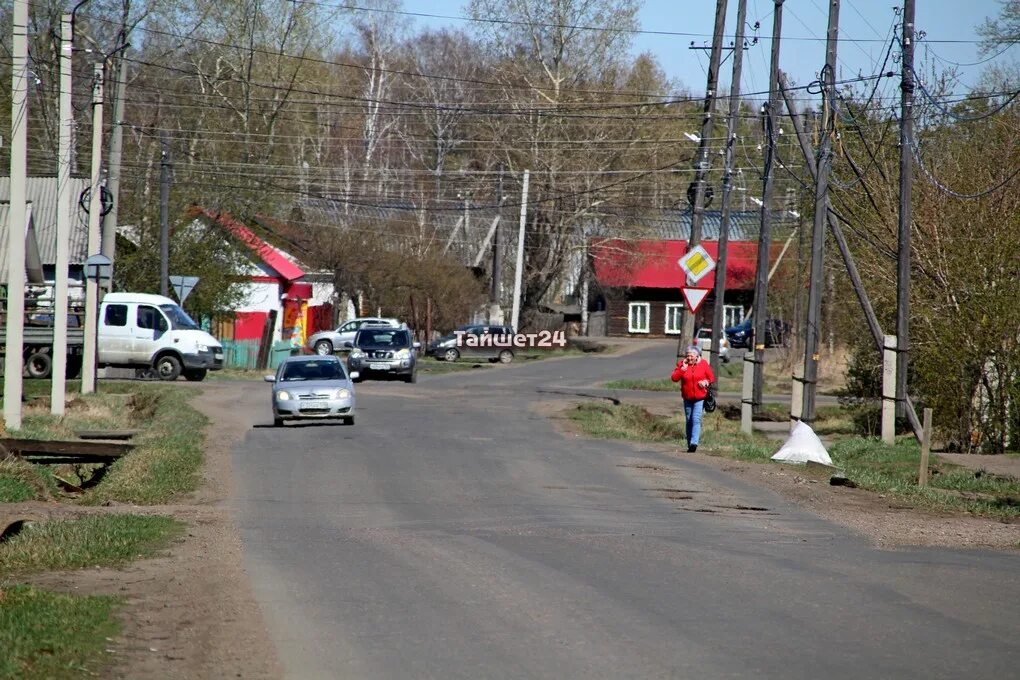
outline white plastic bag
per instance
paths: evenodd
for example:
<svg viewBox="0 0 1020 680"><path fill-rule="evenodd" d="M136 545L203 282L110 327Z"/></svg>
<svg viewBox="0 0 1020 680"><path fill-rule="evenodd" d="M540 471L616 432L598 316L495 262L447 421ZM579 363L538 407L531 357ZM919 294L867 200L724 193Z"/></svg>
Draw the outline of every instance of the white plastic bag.
<svg viewBox="0 0 1020 680"><path fill-rule="evenodd" d="M789 437L777 453L772 456L772 460L794 463L805 463L809 461L831 466L833 463L821 441L810 426L800 420L793 429Z"/></svg>

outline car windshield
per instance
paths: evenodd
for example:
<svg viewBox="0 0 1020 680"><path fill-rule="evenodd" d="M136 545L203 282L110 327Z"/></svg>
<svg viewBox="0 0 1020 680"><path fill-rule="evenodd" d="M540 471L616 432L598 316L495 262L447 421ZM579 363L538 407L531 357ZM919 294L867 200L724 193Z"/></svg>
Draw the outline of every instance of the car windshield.
<svg viewBox="0 0 1020 680"><path fill-rule="evenodd" d="M298 362L289 362L284 365L281 377L281 381L299 381L314 380L318 381L341 380L346 379L342 364L337 361L302 361Z"/></svg>
<svg viewBox="0 0 1020 680"><path fill-rule="evenodd" d="M170 320L171 326L174 330L199 330L200 326L193 320L188 315L182 308L177 305L171 304L164 304L159 307Z"/></svg>
<svg viewBox="0 0 1020 680"><path fill-rule="evenodd" d="M406 330L384 329L362 329L357 336L357 344L360 346L377 346L406 347L410 345L410 335Z"/></svg>

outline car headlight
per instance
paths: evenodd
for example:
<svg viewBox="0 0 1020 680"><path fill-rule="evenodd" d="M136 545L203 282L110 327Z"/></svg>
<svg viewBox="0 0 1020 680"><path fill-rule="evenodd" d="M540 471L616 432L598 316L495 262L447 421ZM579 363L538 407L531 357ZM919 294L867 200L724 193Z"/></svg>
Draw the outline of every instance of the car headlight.
<svg viewBox="0 0 1020 680"><path fill-rule="evenodd" d="M290 396L288 392L282 390L277 392L276 396L279 401L286 401L290 400Z"/></svg>
<svg viewBox="0 0 1020 680"><path fill-rule="evenodd" d="M353 359L361 358L365 354L362 350L355 348L350 351L349 357Z"/></svg>
<svg viewBox="0 0 1020 680"><path fill-rule="evenodd" d="M209 346L204 344L198 343L196 343L196 347L197 351L202 352L206 352L210 350Z"/></svg>
<svg viewBox="0 0 1020 680"><path fill-rule="evenodd" d="M336 391L336 399L345 399L349 398L351 394L349 389L345 388L342 388Z"/></svg>
<svg viewBox="0 0 1020 680"><path fill-rule="evenodd" d="M397 359L406 359L410 358L410 349L406 348L397 351L394 356Z"/></svg>

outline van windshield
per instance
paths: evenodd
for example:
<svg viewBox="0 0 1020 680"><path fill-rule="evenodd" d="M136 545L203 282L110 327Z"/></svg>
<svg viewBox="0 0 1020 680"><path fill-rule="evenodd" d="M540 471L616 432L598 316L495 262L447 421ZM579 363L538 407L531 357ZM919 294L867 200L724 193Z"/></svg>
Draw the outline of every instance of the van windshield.
<svg viewBox="0 0 1020 680"><path fill-rule="evenodd" d="M200 330L200 326L193 320L188 315L179 305L165 304L159 307L170 320L172 329L177 330Z"/></svg>

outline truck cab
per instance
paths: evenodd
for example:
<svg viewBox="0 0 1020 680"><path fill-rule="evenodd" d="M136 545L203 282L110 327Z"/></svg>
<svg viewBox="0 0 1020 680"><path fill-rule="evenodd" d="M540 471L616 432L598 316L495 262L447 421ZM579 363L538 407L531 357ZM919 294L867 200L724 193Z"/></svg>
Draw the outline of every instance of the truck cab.
<svg viewBox="0 0 1020 680"><path fill-rule="evenodd" d="M103 298L98 321L98 366L103 367L136 368L152 368L161 380L173 380L182 375L189 381L203 380L209 370L220 370L223 365L223 350L218 340L200 328L177 303L169 298L157 295L133 293L109 293Z"/></svg>

